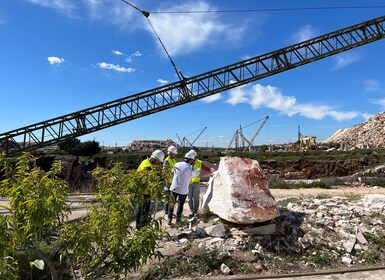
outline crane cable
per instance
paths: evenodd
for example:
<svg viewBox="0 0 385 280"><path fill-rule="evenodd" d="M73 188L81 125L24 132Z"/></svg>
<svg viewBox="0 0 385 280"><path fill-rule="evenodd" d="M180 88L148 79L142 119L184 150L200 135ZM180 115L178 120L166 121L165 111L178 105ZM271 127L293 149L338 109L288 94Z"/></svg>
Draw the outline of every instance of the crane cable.
<svg viewBox="0 0 385 280"><path fill-rule="evenodd" d="M262 12L277 12L298 11L321 10L335 10L358 9L380 9L385 8L385 5L374 5L372 6L368 5L366 6L327 6L321 7L323 6L313 7L305 7L283 8L276 8L254 9L244 9L222 10L206 10L184 11L171 11L173 10L167 11L153 11L150 13L167 14L197 14L220 13L239 13Z"/></svg>
<svg viewBox="0 0 385 280"><path fill-rule="evenodd" d="M140 9L134 5L125 0L120 0L122 1L130 6L135 9L142 13L147 20L151 28L161 45L170 61L174 68L178 77L182 82L186 79L182 73L176 65L170 55L162 41L151 23L149 19L150 13L146 11L144 11Z"/></svg>

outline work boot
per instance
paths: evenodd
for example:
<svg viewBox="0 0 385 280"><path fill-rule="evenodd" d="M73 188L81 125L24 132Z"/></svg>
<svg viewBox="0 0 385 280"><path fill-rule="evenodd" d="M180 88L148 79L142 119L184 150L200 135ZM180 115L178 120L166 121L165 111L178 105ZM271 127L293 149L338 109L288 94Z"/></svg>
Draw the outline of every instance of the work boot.
<svg viewBox="0 0 385 280"><path fill-rule="evenodd" d="M189 218L193 218L197 213L197 211L192 211L190 215L189 214Z"/></svg>

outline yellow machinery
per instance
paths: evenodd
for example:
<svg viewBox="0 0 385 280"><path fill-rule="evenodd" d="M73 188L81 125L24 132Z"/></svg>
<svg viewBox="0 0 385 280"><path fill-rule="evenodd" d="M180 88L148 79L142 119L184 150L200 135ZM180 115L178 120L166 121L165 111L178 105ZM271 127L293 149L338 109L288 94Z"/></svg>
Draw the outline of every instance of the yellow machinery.
<svg viewBox="0 0 385 280"><path fill-rule="evenodd" d="M298 134L297 149L300 150L311 150L312 141L315 150L318 150L317 137L315 136L304 136L300 131L300 126L298 126Z"/></svg>

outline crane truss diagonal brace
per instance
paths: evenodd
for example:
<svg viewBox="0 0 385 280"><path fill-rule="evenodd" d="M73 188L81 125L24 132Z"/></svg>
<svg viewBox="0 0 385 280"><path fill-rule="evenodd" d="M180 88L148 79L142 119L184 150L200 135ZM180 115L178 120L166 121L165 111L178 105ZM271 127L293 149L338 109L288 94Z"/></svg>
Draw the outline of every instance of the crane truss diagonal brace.
<svg viewBox="0 0 385 280"><path fill-rule="evenodd" d="M67 138L80 136L151 114L190 102L282 72L363 45L385 38L384 17L383 16L305 41L230 65L170 84L96 106L76 112L0 134L0 148L10 155L39 148L62 141Z"/></svg>

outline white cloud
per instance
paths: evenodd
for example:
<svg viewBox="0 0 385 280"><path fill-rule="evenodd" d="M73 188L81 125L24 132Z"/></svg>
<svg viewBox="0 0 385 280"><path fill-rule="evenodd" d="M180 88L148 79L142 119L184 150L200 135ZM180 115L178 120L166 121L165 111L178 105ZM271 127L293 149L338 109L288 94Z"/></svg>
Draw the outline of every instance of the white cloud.
<svg viewBox="0 0 385 280"><path fill-rule="evenodd" d="M218 14L211 13L171 14L152 14L149 19L157 33L171 55L178 55L190 53L211 45L220 44L237 44L244 34L245 28L239 24L235 25L225 23L219 19ZM213 8L209 4L203 1L189 1L182 4L178 3L171 7L166 7L162 10L183 11L206 11ZM147 24L146 29L153 34L151 27Z"/></svg>
<svg viewBox="0 0 385 280"><path fill-rule="evenodd" d="M365 113L363 113L362 116L363 116L365 120L370 119L368 118L375 116L373 114Z"/></svg>
<svg viewBox="0 0 385 280"><path fill-rule="evenodd" d="M71 16L73 15L76 9L76 4L71 0L26 0L34 4L42 6L47 8L51 8L57 10L62 13Z"/></svg>
<svg viewBox="0 0 385 280"><path fill-rule="evenodd" d="M315 37L318 32L316 30L313 26L309 25L305 25L299 29L299 31L291 36L291 41L293 41L295 43L301 42L312 38Z"/></svg>
<svg viewBox="0 0 385 280"><path fill-rule="evenodd" d="M66 61L62 58L51 56L47 58L48 61L51 65L64 63Z"/></svg>
<svg viewBox="0 0 385 280"><path fill-rule="evenodd" d="M321 120L326 117L330 117L338 121L343 121L352 119L360 115L358 112L346 112L338 111L327 105L319 105L307 103L299 104L294 96L284 96L277 87L269 86L264 86L257 84L251 87L249 86L238 87L230 91L230 98L226 101L232 105L236 105L242 103L250 104L254 110L263 107L278 111L279 113L290 116L299 115L311 119Z"/></svg>
<svg viewBox="0 0 385 280"><path fill-rule="evenodd" d="M187 54L209 46L220 45L226 44L226 46L239 45L246 32L246 24L234 23L226 17L222 17L217 13L168 13L152 13L149 18L150 21L171 55L176 55ZM114 25L121 29L133 30L138 29L145 29L152 35L162 53L164 53L152 29L144 17L137 11L122 1L100 0L84 0L80 1L66 0L26 0L32 3L40 5L48 8L52 8L73 17L87 17L92 22L100 22ZM204 11L216 9L215 7L211 6L210 2L205 0L195 1L191 1L180 2L168 1L167 4L160 2L161 10L182 11ZM142 54L139 52L135 52L135 57ZM126 60L130 63L132 55ZM141 8L139 3L138 7Z"/></svg>
<svg viewBox="0 0 385 280"><path fill-rule="evenodd" d="M206 103L211 103L216 101L220 99L221 99L221 94L219 93L203 98L204 99L200 100Z"/></svg>
<svg viewBox="0 0 385 280"><path fill-rule="evenodd" d="M159 78L158 80L157 78L157 82L161 84L162 85L164 85L170 82L166 80L164 80Z"/></svg>
<svg viewBox="0 0 385 280"><path fill-rule="evenodd" d="M116 50L112 50L111 52L116 55L120 56L124 54L120 51Z"/></svg>
<svg viewBox="0 0 385 280"><path fill-rule="evenodd" d="M375 104L380 105L382 110L385 110L385 98L377 100L375 100L372 102Z"/></svg>
<svg viewBox="0 0 385 280"><path fill-rule="evenodd" d="M366 80L362 83L364 83L364 87L365 91L369 92L378 91L380 88L380 82L379 82L375 80Z"/></svg>
<svg viewBox="0 0 385 280"><path fill-rule="evenodd" d="M361 56L356 53L342 53L344 54L339 54L335 59L336 64L335 65L331 70L338 70L343 68L361 59Z"/></svg>
<svg viewBox="0 0 385 280"><path fill-rule="evenodd" d="M122 72L129 73L133 72L136 70L133 68L126 68L118 65L102 62L97 65L102 69L108 69L113 70L118 72Z"/></svg>
<svg viewBox="0 0 385 280"><path fill-rule="evenodd" d="M128 28L126 29L136 28L144 23L144 18L140 16L139 12L133 9L133 8L121 1L101 0L83 0L82 2L87 9L88 15L91 21L98 21L115 25L121 28Z"/></svg>
<svg viewBox="0 0 385 280"><path fill-rule="evenodd" d="M230 91L230 98L225 102L232 104L232 105L236 105L240 103L246 103L248 102L248 98L246 97L247 93L244 89L247 86L242 86L235 88Z"/></svg>
<svg viewBox="0 0 385 280"><path fill-rule="evenodd" d="M127 62L132 63L133 57L141 57L143 54L139 51L137 51L127 57L125 60Z"/></svg>

